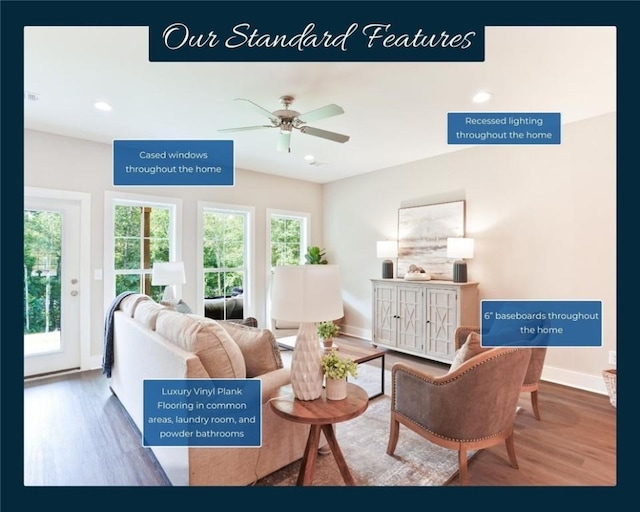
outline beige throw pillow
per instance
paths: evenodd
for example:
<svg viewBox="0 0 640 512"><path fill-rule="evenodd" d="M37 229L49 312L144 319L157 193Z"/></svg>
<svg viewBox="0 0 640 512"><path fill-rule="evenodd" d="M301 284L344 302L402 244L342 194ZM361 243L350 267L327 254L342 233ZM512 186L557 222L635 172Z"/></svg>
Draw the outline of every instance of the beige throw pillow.
<svg viewBox="0 0 640 512"><path fill-rule="evenodd" d="M454 371L471 358L484 352L489 349L481 347L481 337L479 333L472 332L468 335L467 339L460 349L456 353L448 374Z"/></svg>
<svg viewBox="0 0 640 512"><path fill-rule="evenodd" d="M243 354L248 378L256 377L283 367L282 361L277 343L273 334L270 330L254 328L239 324L230 322L220 321L219 323L229 334L237 344Z"/></svg>
<svg viewBox="0 0 640 512"><path fill-rule="evenodd" d="M205 369L211 378L243 378L247 376L243 355L238 346L225 330L216 322L202 317L198 318L166 309L158 314L156 325L156 332L171 342L189 352L195 353L200 359Z"/></svg>

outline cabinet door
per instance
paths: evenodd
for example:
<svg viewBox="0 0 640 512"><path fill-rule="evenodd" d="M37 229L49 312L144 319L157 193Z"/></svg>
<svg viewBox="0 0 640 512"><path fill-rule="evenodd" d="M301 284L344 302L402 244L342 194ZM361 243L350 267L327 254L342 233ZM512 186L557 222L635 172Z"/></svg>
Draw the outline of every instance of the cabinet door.
<svg viewBox="0 0 640 512"><path fill-rule="evenodd" d="M424 333L423 329L424 323L424 292L421 287L413 286L398 286L398 291L397 346L413 352L424 353Z"/></svg>
<svg viewBox="0 0 640 512"><path fill-rule="evenodd" d="M396 286L377 283L374 286L373 309L373 342L394 346L396 345L396 329L397 325L396 316Z"/></svg>
<svg viewBox="0 0 640 512"><path fill-rule="evenodd" d="M457 324L457 294L455 290L437 289L427 289L426 310L427 319L426 322L426 354L436 359L444 361L452 361L454 356L454 335Z"/></svg>

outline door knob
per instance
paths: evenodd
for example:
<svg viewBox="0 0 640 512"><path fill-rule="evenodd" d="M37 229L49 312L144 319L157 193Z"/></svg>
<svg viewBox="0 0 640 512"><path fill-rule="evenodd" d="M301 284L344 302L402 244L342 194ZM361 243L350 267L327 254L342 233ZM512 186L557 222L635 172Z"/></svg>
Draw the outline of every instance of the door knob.
<svg viewBox="0 0 640 512"><path fill-rule="evenodd" d="M74 278L72 279L71 280L71 284L76 284L78 283L78 279Z"/></svg>
<svg viewBox="0 0 640 512"><path fill-rule="evenodd" d="M70 292L71 296L75 296L74 297L78 295L78 291L74 290Z"/></svg>

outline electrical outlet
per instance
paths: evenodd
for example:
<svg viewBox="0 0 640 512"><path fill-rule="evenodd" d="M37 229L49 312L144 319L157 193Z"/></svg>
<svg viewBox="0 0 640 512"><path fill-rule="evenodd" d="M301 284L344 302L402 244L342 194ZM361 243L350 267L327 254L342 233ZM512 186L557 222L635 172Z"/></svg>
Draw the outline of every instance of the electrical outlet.
<svg viewBox="0 0 640 512"><path fill-rule="evenodd" d="M616 351L609 351L609 361L608 361L610 365L616 365L617 363L617 355Z"/></svg>

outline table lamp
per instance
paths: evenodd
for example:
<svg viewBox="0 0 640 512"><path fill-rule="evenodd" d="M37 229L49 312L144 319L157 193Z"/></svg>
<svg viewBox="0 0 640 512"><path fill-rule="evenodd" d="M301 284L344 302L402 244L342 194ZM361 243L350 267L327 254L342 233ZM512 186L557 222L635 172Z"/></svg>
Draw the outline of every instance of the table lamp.
<svg viewBox="0 0 640 512"><path fill-rule="evenodd" d="M186 283L185 271L183 262L154 262L152 273L152 286L166 286L163 294L162 301L167 301L172 302L176 300L172 285L180 285Z"/></svg>
<svg viewBox="0 0 640 512"><path fill-rule="evenodd" d="M275 320L300 322L293 353L291 368L291 382L295 398L302 400L314 400L322 394L323 374L320 361L321 350L316 328L316 322L340 319L343 315L343 308L339 268L337 265L298 265L296 266L276 266L274 270L271 299L272 299L272 316Z"/></svg>
<svg viewBox="0 0 640 512"><path fill-rule="evenodd" d="M396 241L377 241L377 258L385 258L382 264L382 279L389 279L393 278L393 262L390 258L397 258L398 254Z"/></svg>
<svg viewBox="0 0 640 512"><path fill-rule="evenodd" d="M461 238L447 238L447 258L458 258L458 260L454 262L453 269L453 282L460 283L467 283L467 265L464 259L473 258L474 250L474 240L470 238Z"/></svg>

